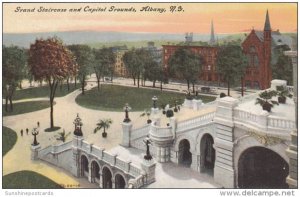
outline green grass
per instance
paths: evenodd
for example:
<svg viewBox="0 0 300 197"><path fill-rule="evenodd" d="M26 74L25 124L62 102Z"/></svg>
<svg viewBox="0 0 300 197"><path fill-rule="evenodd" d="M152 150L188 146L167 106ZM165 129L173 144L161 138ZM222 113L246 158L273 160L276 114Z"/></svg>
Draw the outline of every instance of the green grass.
<svg viewBox="0 0 300 197"><path fill-rule="evenodd" d="M40 87L34 87L25 89L17 90L13 96L13 100L27 99L31 98L48 97L49 97L50 91L50 89L48 85ZM70 91L68 92L67 88L67 84L63 84L62 87L62 89L61 90L59 85L56 90L55 97L61 97L66 95L70 93L75 90L75 86L74 84L70 84ZM77 84L77 88L81 87L79 86L81 85Z"/></svg>
<svg viewBox="0 0 300 197"><path fill-rule="evenodd" d="M13 111L11 112L7 112L3 109L5 109L5 105L3 103L2 107L3 111L2 115L5 116L15 115L32 112L35 111L44 109L50 107L50 105L49 101L29 101L27 102L13 103ZM9 106L8 107L9 109Z"/></svg>
<svg viewBox="0 0 300 197"><path fill-rule="evenodd" d="M9 128L2 126L2 155L5 156L5 155L8 151L12 149L15 144L17 140L17 133L13 130Z"/></svg>
<svg viewBox="0 0 300 197"><path fill-rule="evenodd" d="M42 175L32 171L19 171L3 176L3 180L2 187L4 189L61 189L62 187L58 184L46 177Z"/></svg>
<svg viewBox="0 0 300 197"><path fill-rule="evenodd" d="M85 95L79 95L76 99L76 103L84 107L92 109L110 111L123 111L124 104L129 102L129 105L132 109L132 111L143 111L144 109L148 109L152 106L152 102L151 98L154 96L158 96L158 106L160 107L161 104L168 104L173 105L176 99L178 102L178 104L182 104L186 94L182 94L173 92L161 92L160 90L139 88L135 87L128 87L113 85L102 85L99 92L96 87L88 91L87 90ZM215 100L214 97L205 96L201 96L204 103Z"/></svg>

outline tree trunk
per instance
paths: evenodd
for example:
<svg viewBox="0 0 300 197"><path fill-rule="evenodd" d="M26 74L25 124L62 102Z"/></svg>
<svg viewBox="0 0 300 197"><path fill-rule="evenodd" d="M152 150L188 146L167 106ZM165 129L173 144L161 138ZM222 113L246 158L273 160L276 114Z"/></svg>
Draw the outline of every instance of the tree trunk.
<svg viewBox="0 0 300 197"><path fill-rule="evenodd" d="M10 112L14 111L13 110L12 96L9 97L10 107Z"/></svg>
<svg viewBox="0 0 300 197"><path fill-rule="evenodd" d="M138 87L139 89L140 81L139 83L140 79L138 76L137 81Z"/></svg>
<svg viewBox="0 0 300 197"><path fill-rule="evenodd" d="M75 75L74 79L75 83L75 88L77 88L77 77Z"/></svg>
<svg viewBox="0 0 300 197"><path fill-rule="evenodd" d="M230 96L230 80L227 81L228 89L228 94L226 95Z"/></svg>
<svg viewBox="0 0 300 197"><path fill-rule="evenodd" d="M19 86L20 89L22 89L22 81L20 81Z"/></svg>
<svg viewBox="0 0 300 197"><path fill-rule="evenodd" d="M244 95L244 88L243 77L241 77L241 92L242 98Z"/></svg>
<svg viewBox="0 0 300 197"><path fill-rule="evenodd" d="M162 92L163 88L162 83L164 82L160 81L160 88Z"/></svg>
<svg viewBox="0 0 300 197"><path fill-rule="evenodd" d="M54 98L50 98L50 128L54 128L54 124L53 111L53 102Z"/></svg>
<svg viewBox="0 0 300 197"><path fill-rule="evenodd" d="M155 79L153 82L153 88L155 88Z"/></svg>
<svg viewBox="0 0 300 197"><path fill-rule="evenodd" d="M98 91L100 91L100 79L97 78L97 83Z"/></svg>
<svg viewBox="0 0 300 197"><path fill-rule="evenodd" d="M190 86L190 82L191 81L187 80L187 88L189 92Z"/></svg>
<svg viewBox="0 0 300 197"><path fill-rule="evenodd" d="M67 79L67 85L68 93L70 89L69 80L69 76Z"/></svg>
<svg viewBox="0 0 300 197"><path fill-rule="evenodd" d="M135 78L133 78L134 82L134 87L136 85L136 81Z"/></svg>
<svg viewBox="0 0 300 197"><path fill-rule="evenodd" d="M85 94L84 90L85 80L82 80L81 84L82 88L81 86L82 90L82 94L83 96Z"/></svg>
<svg viewBox="0 0 300 197"><path fill-rule="evenodd" d="M6 96L5 99L5 111L8 112L8 96Z"/></svg>

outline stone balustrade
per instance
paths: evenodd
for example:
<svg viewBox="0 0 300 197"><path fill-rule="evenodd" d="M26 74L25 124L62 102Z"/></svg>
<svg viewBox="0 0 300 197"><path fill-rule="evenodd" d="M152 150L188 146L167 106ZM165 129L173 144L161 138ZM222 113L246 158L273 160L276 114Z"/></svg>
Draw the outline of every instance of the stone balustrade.
<svg viewBox="0 0 300 197"><path fill-rule="evenodd" d="M289 130L289 131L295 128L295 121L290 120L276 117L272 116L269 116L268 119L268 125L269 127L273 127L279 129Z"/></svg>
<svg viewBox="0 0 300 197"><path fill-rule="evenodd" d="M137 139L142 137L146 137L149 133L150 125L148 124L140 128L134 129L131 131L131 140Z"/></svg>
<svg viewBox="0 0 300 197"><path fill-rule="evenodd" d="M197 127L202 126L200 125L211 123L215 115L215 112L211 112L197 117L182 121L177 124L177 131L175 132L179 132L183 131Z"/></svg>

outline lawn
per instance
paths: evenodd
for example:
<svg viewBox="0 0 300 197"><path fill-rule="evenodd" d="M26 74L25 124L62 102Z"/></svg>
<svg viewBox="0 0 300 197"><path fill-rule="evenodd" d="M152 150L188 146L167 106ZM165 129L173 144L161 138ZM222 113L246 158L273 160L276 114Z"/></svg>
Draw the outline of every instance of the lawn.
<svg viewBox="0 0 300 197"><path fill-rule="evenodd" d="M6 112L4 108L5 108L5 105L3 103L2 107L3 111L2 115L5 116L15 115L32 112L35 111L44 109L50 107L50 105L49 101L29 101L27 102L13 103L13 111L11 112ZM9 109L9 106L8 107Z"/></svg>
<svg viewBox="0 0 300 197"><path fill-rule="evenodd" d="M5 155L8 151L12 149L15 144L17 140L17 133L13 130L9 128L2 126L2 155L5 156Z"/></svg>
<svg viewBox="0 0 300 197"><path fill-rule="evenodd" d="M19 171L3 176L2 181L3 179L2 188L5 189L61 189L62 187L58 184L46 177L42 175L32 171Z"/></svg>
<svg viewBox="0 0 300 197"><path fill-rule="evenodd" d="M13 96L13 100L27 99L32 98L49 97L50 90L48 85L45 86L39 87L34 87L25 89L17 90ZM67 90L67 84L63 84L61 89L59 85L56 90L55 97L61 97L66 95L70 93L75 90L75 84L70 84L70 91ZM77 84L77 88L80 88L80 86L81 85Z"/></svg>
<svg viewBox="0 0 300 197"><path fill-rule="evenodd" d="M167 104L174 105L175 100L177 100L178 104L182 104L186 94L182 94L173 92L169 92L152 89L139 88L135 87L129 87L114 85L105 85L103 83L99 92L96 87L88 91L87 90L85 95L79 95L76 99L76 103L84 107L92 109L110 111L123 111L124 104L129 102L129 105L132 109L132 111L142 111L147 108L147 109L151 108L152 104L152 97L157 95L158 99L158 106L160 107L161 104ZM203 96L202 97L203 102L209 102L215 100L215 97Z"/></svg>

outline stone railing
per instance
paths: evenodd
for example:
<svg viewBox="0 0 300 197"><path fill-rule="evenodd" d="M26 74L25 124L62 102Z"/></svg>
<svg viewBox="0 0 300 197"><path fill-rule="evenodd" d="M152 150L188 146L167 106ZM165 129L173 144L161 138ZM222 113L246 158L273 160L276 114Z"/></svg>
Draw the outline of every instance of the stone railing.
<svg viewBox="0 0 300 197"><path fill-rule="evenodd" d="M215 112L211 112L194 118L182 121L177 124L177 132L179 132L193 128L198 127L204 124L211 123L215 115Z"/></svg>
<svg viewBox="0 0 300 197"><path fill-rule="evenodd" d="M136 166L134 164L130 164L129 174L130 174L135 177L137 177L142 174L141 171L141 169L140 169Z"/></svg>
<svg viewBox="0 0 300 197"><path fill-rule="evenodd" d="M52 145L52 148L51 153L54 154L59 153L72 148L72 141L70 141L65 143L57 145Z"/></svg>
<svg viewBox="0 0 300 197"><path fill-rule="evenodd" d="M140 128L134 129L131 131L131 140L134 140L142 137L146 137L149 133L150 125L148 124Z"/></svg>
<svg viewBox="0 0 300 197"><path fill-rule="evenodd" d="M282 117L278 117L270 115L265 111L264 111L259 114L252 113L245 110L235 108L234 111L234 119L235 123L242 124L245 126L249 126L253 128L257 128L259 131L278 135L283 136L288 136L291 131L291 129L295 128L295 121L293 120L286 119Z"/></svg>
<svg viewBox="0 0 300 197"><path fill-rule="evenodd" d="M150 132L152 136L163 137L170 137L170 136L172 137L173 136L172 132L171 128L172 130L171 126L165 127L160 127L153 125L151 125Z"/></svg>
<svg viewBox="0 0 300 197"><path fill-rule="evenodd" d="M39 150L38 153L38 157L41 158L45 156L50 153L51 153L52 149L52 146L49 146L44 148Z"/></svg>
<svg viewBox="0 0 300 197"><path fill-rule="evenodd" d="M252 126L257 126L259 120L259 116L256 114L254 114L245 110L239 109L234 109L234 120L242 123L249 124Z"/></svg>
<svg viewBox="0 0 300 197"><path fill-rule="evenodd" d="M284 119L272 116L269 116L268 119L268 125L269 127L273 127L277 129L279 129L290 130L295 128L295 121L290 120L286 119Z"/></svg>

